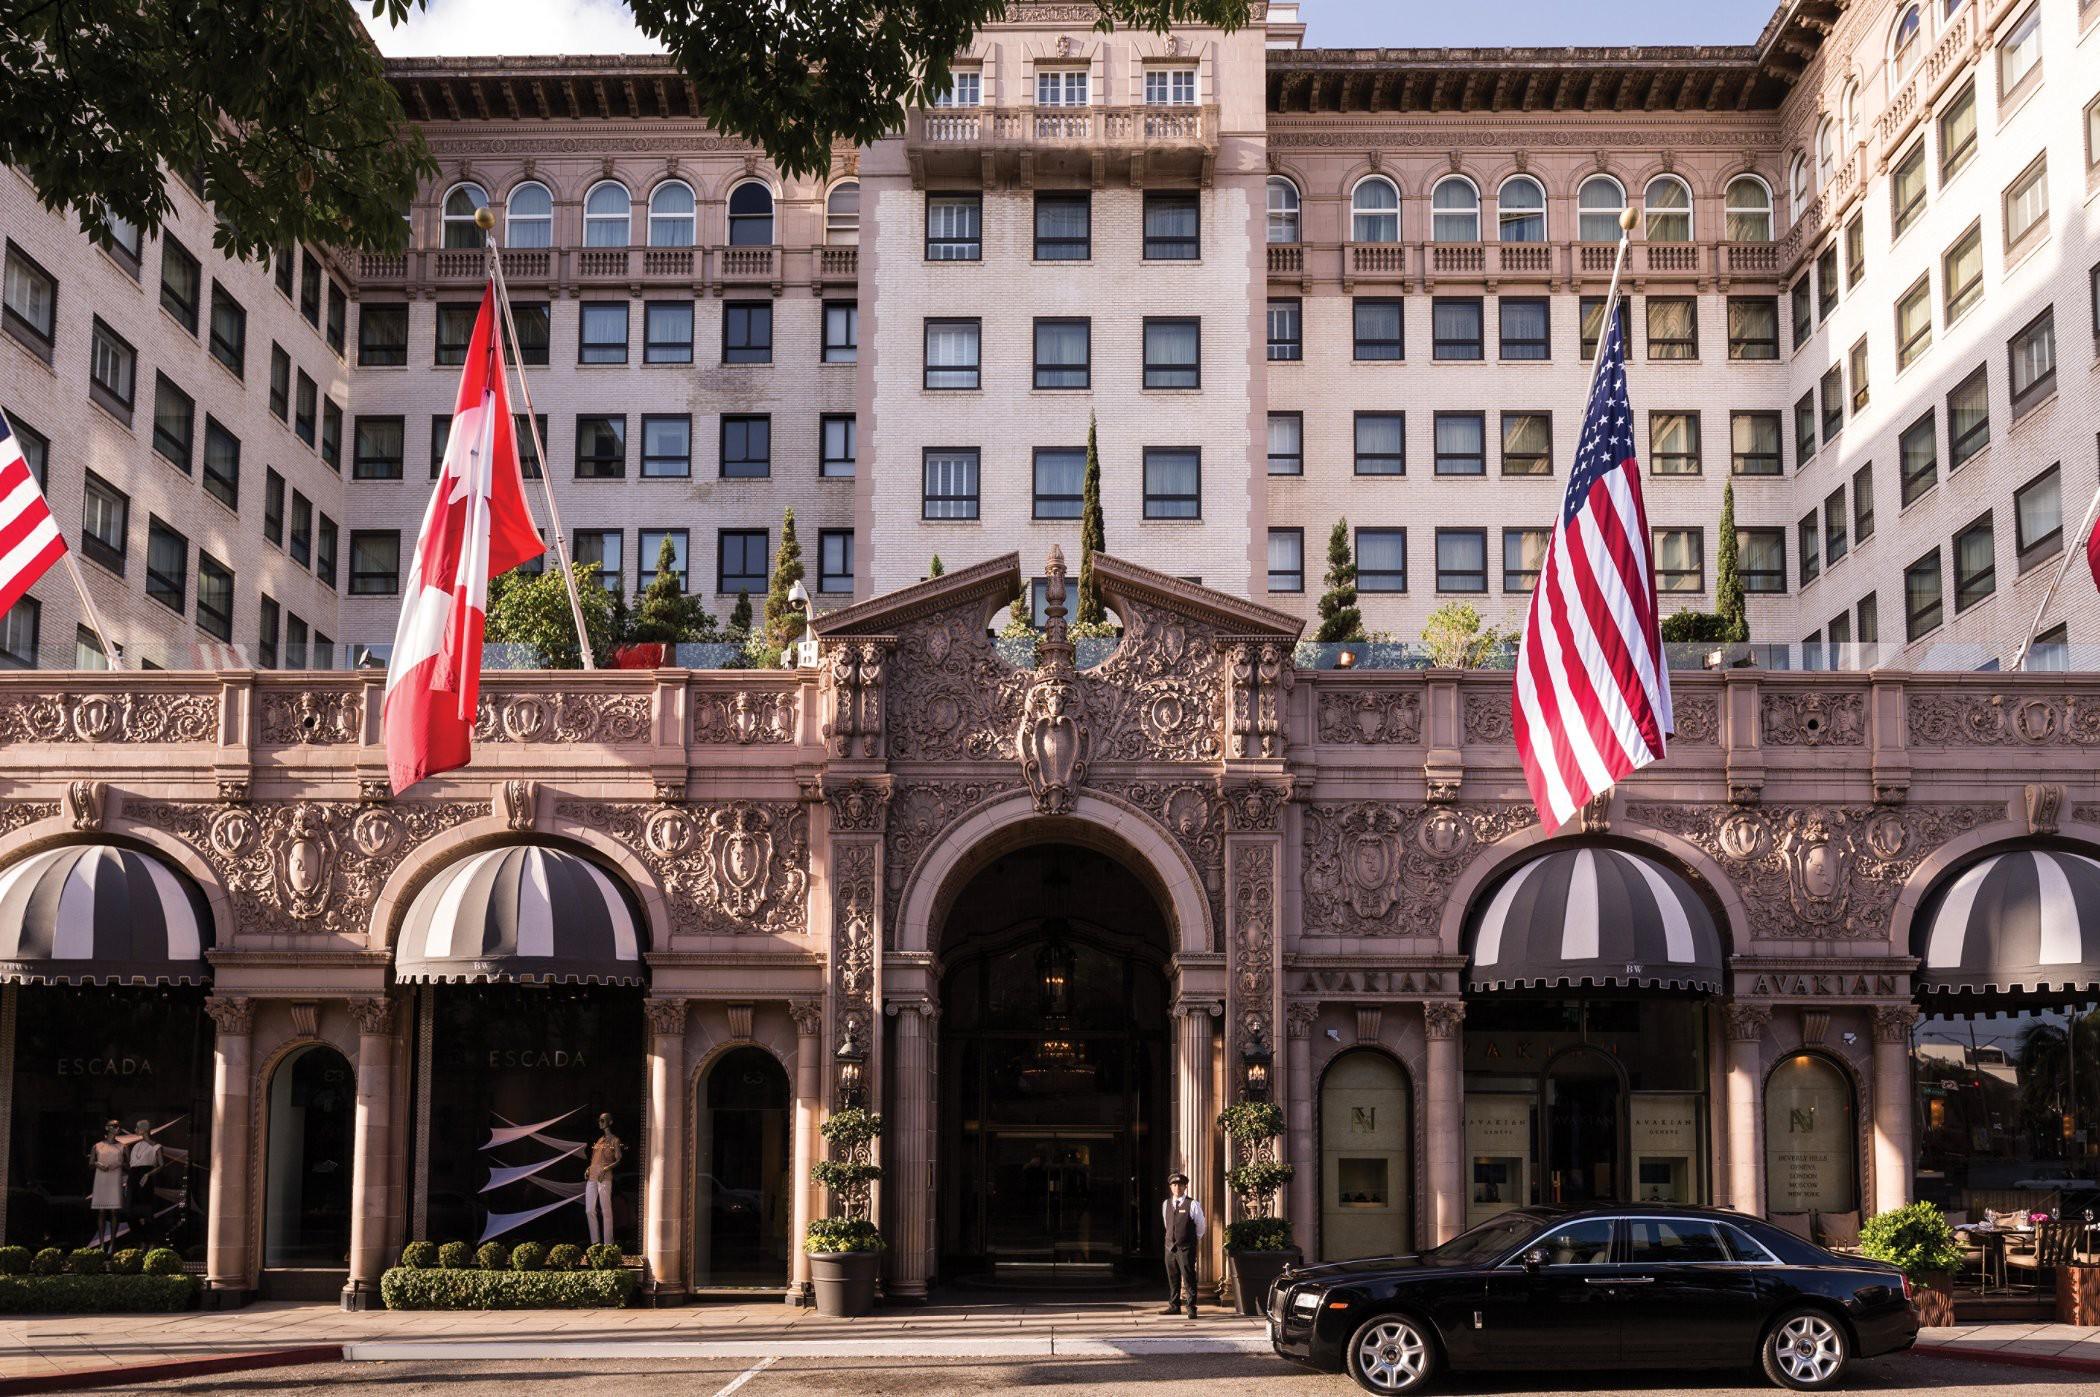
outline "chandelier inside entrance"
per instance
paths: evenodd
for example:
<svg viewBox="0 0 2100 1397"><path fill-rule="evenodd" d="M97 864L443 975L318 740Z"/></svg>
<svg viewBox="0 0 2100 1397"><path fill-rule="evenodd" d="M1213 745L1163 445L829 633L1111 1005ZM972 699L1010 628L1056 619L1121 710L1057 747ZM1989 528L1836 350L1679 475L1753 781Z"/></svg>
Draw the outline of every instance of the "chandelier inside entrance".
<svg viewBox="0 0 2100 1397"><path fill-rule="evenodd" d="M1075 959L1068 939L1069 925L1062 917L1052 917L1041 926L1044 943L1036 959L1043 1033L1029 1064L1020 1071L1021 1089L1032 1094L1049 1095L1093 1089L1097 1069L1086 1061L1084 1048L1070 1033L1070 998Z"/></svg>

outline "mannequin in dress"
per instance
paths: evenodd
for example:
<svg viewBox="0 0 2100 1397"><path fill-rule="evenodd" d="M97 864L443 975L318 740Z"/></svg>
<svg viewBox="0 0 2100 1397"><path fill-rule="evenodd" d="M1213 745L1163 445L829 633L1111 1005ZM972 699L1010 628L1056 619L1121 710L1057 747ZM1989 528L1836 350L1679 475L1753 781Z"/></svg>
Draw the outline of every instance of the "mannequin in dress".
<svg viewBox="0 0 2100 1397"><path fill-rule="evenodd" d="M591 1244L614 1242L614 1227L611 1188L614 1170L624 1156L624 1144L613 1131L613 1118L609 1112L598 1116L599 1137L590 1145L583 1196Z"/></svg>
<svg viewBox="0 0 2100 1397"><path fill-rule="evenodd" d="M97 1218L96 1232L89 1245L111 1249L117 1237L120 1218L124 1207L124 1171L126 1148L119 1140L120 1124L116 1119L105 1122L102 1139L92 1145L89 1160L93 1172L93 1187L89 1202Z"/></svg>
<svg viewBox="0 0 2100 1397"><path fill-rule="evenodd" d="M156 1199L151 1185L163 1164L163 1148L153 1135L149 1121L141 1119L135 1125L135 1138L129 1146L126 1163L126 1198L135 1240L142 1245L156 1211Z"/></svg>

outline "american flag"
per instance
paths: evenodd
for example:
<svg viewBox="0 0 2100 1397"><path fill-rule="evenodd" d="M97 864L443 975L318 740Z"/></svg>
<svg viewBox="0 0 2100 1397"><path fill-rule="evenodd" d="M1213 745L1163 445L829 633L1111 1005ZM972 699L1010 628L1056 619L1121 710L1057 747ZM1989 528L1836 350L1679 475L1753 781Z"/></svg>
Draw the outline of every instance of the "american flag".
<svg viewBox="0 0 2100 1397"><path fill-rule="evenodd" d="M68 549L21 447L4 413L0 413L0 613L12 607Z"/></svg>
<svg viewBox="0 0 2100 1397"><path fill-rule="evenodd" d="M1513 733L1531 794L1545 826L1556 830L1589 800L1631 772L1663 757L1673 721L1667 669L1662 660L1652 562L1629 404L1621 316L1613 313L1605 330L1575 462L1532 597L1519 652L1513 691Z"/></svg>

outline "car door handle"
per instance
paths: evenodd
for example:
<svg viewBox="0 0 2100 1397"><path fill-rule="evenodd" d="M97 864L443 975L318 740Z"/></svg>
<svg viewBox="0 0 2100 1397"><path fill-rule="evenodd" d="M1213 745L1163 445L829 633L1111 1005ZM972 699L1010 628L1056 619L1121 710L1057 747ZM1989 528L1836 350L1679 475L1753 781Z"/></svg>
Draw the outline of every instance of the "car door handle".
<svg viewBox="0 0 2100 1397"><path fill-rule="evenodd" d="M1654 1277L1594 1277L1585 1279L1585 1284L1598 1286L1639 1285L1654 1284Z"/></svg>

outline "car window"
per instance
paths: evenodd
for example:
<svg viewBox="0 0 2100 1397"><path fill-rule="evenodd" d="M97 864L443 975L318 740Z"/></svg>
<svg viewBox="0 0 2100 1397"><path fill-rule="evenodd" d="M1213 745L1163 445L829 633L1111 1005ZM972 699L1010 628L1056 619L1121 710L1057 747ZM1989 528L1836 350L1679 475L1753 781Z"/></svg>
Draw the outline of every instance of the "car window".
<svg viewBox="0 0 2100 1397"><path fill-rule="evenodd" d="M1474 1227L1429 1252L1427 1257L1436 1265L1469 1265L1501 1257L1532 1232L1539 1223L1534 1216L1510 1213Z"/></svg>
<svg viewBox="0 0 2100 1397"><path fill-rule="evenodd" d="M1771 1263L1777 1260L1768 1249L1746 1230L1729 1224L1720 1224L1720 1229L1734 1258L1740 1261L1758 1263Z"/></svg>
<svg viewBox="0 0 2100 1397"><path fill-rule="evenodd" d="M1611 1261L1612 1223L1611 1219L1586 1219L1559 1226L1536 1238L1527 1250L1540 1249L1545 1252L1545 1264L1550 1266L1607 1264Z"/></svg>
<svg viewBox="0 0 2100 1397"><path fill-rule="evenodd" d="M1731 1259L1723 1245L1716 1225L1710 1222L1685 1219L1638 1219L1629 1219L1629 1261L1635 1264L1706 1262L1724 1262Z"/></svg>

